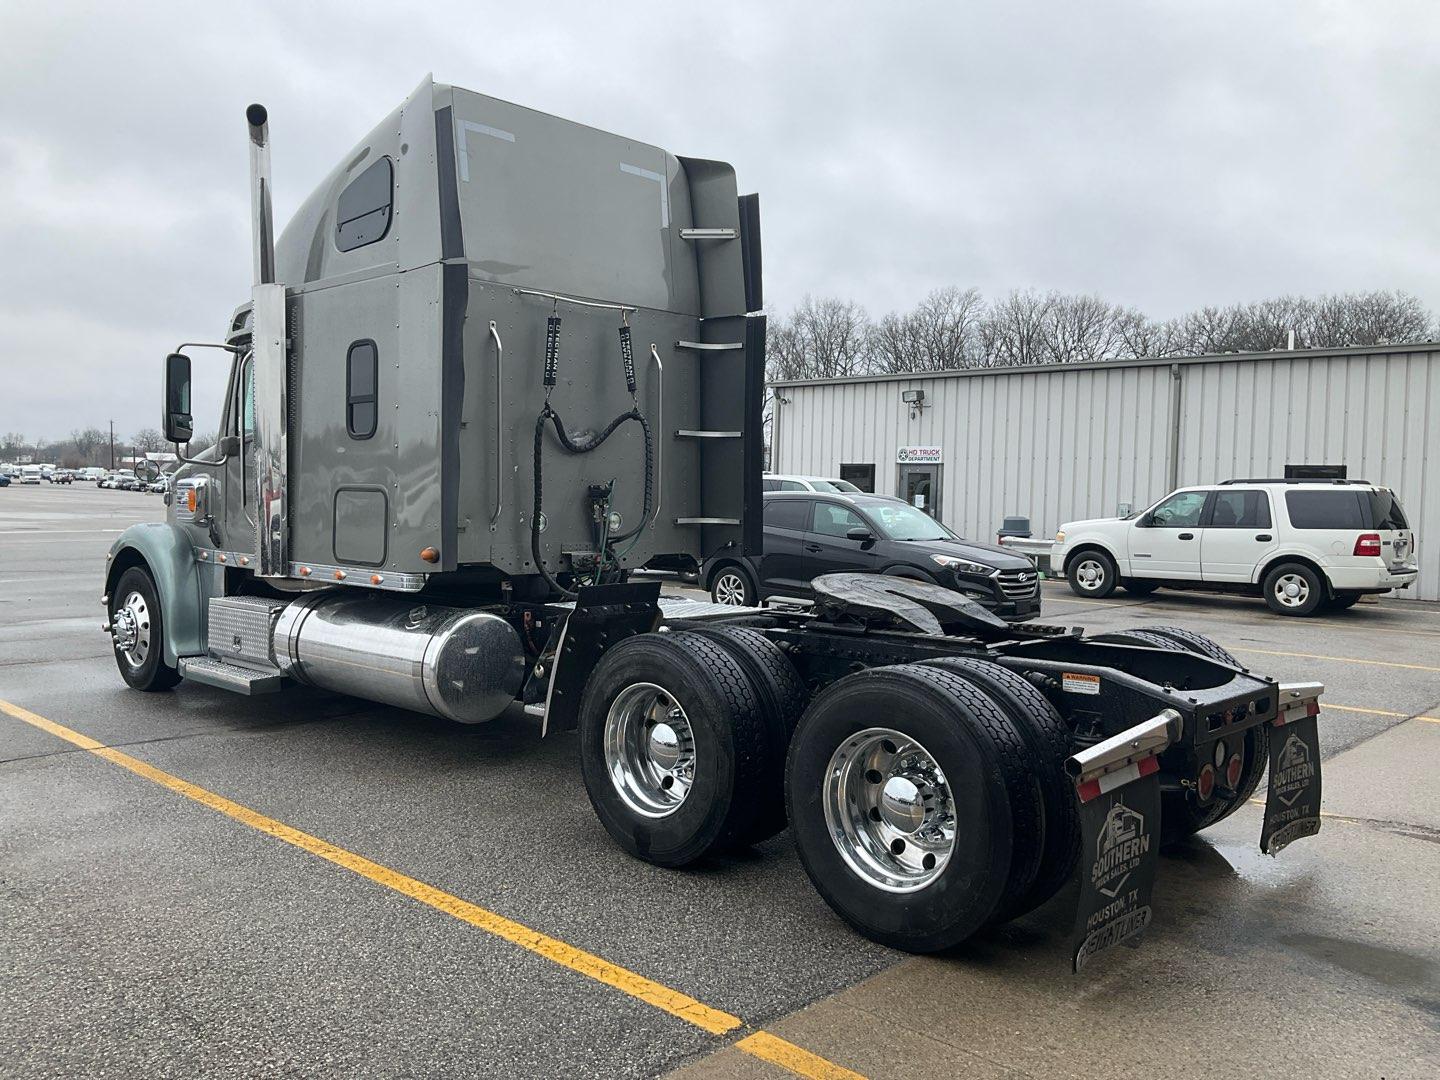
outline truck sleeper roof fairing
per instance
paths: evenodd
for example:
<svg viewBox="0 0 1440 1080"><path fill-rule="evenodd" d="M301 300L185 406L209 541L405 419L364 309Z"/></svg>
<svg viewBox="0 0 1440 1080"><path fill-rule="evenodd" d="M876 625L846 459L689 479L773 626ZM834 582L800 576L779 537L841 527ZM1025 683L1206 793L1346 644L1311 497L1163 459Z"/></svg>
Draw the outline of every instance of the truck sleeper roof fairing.
<svg viewBox="0 0 1440 1080"><path fill-rule="evenodd" d="M287 291L289 352L288 485L290 558L295 562L380 568L411 584L436 571L486 565L512 576L537 573L531 550L534 474L531 445L536 416L548 399L572 432L598 428L634 407L653 430L654 507L624 565L639 566L658 553L705 557L727 544L758 546L763 319L748 317L760 308L758 217L753 196L738 199L733 170L721 162L676 157L661 149L427 79L352 151L303 204L276 243L276 275ZM612 509L626 533L642 523L644 435L630 423L593 452L571 457L546 440L542 558L552 573L570 569L568 554L594 549L588 487L614 481ZM560 317L555 387L547 394L542 371L548 318ZM637 391L627 389L618 331L624 322L634 342ZM279 405L256 400L261 417Z"/></svg>

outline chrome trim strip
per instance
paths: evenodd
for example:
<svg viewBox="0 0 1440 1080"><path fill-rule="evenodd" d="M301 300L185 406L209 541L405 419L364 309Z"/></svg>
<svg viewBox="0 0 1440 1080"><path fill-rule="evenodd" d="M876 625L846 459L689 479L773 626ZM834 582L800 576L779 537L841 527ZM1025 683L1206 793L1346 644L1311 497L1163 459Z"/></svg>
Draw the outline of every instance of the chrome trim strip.
<svg viewBox="0 0 1440 1080"><path fill-rule="evenodd" d="M1166 749L1181 737L1183 722L1182 714L1172 709L1164 709L1155 716L1101 742L1077 752L1065 761L1066 771L1079 784L1118 770L1140 759L1155 755Z"/></svg>

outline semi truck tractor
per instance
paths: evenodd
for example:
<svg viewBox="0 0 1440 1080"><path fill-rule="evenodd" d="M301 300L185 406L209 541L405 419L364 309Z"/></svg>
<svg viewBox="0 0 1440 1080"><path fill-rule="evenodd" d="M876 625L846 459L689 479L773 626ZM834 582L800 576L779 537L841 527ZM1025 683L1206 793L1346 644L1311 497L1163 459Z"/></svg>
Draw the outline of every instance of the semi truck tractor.
<svg viewBox="0 0 1440 1080"><path fill-rule="evenodd" d="M310 686L470 724L522 709L548 734L572 732L593 810L616 843L639 859L676 868L791 828L803 865L827 903L861 933L903 950L936 951L1037 907L1079 875L1074 966L1145 929L1160 845L1216 823L1250 799L1269 764L1271 781L1261 843L1270 852L1319 829L1318 684L1285 684L1246 670L1213 641L1175 627L1092 635L1071 627L1009 624L940 585L853 573L818 578L810 609L738 608L669 595L632 572L651 564L696 566L724 551L759 552L765 331L758 196L740 193L730 164L669 151L427 79L324 177L277 238L272 221L269 116L259 104L247 109L254 285L216 341L182 343L164 361L163 430L181 454L164 521L129 528L108 553L103 600L120 675L139 692L195 683L253 696ZM190 458L192 358L229 369L216 444Z"/></svg>

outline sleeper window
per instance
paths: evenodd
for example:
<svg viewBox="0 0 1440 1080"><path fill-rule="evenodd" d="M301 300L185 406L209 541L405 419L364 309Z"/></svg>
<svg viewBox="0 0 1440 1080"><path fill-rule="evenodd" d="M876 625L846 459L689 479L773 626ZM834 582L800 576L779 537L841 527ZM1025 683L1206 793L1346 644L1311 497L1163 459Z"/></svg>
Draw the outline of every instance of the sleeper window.
<svg viewBox="0 0 1440 1080"><path fill-rule="evenodd" d="M353 180L340 195L337 206L336 246L341 251L349 251L380 240L386 235L391 218L392 204L392 166L389 157L382 157Z"/></svg>
<svg viewBox="0 0 1440 1080"><path fill-rule="evenodd" d="M374 435L377 426L378 352L374 341L364 340L351 344L347 356L346 397L346 421L348 434L354 439L366 439Z"/></svg>

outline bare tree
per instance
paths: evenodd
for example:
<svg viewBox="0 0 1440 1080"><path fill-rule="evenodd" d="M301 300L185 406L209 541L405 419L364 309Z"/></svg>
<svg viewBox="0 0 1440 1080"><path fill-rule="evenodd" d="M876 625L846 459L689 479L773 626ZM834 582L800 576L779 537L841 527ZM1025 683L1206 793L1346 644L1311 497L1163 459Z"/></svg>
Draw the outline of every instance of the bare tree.
<svg viewBox="0 0 1440 1080"><path fill-rule="evenodd" d="M80 457L84 462L91 462L93 453L100 447L108 442L107 434L93 427L82 429L76 429L71 432L71 439Z"/></svg>
<svg viewBox="0 0 1440 1080"><path fill-rule="evenodd" d="M870 351L870 322L863 308L853 302L830 298L815 299L807 295L799 306L787 316L767 320L767 364L770 380L842 377L868 373L874 369Z"/></svg>
<svg viewBox="0 0 1440 1080"><path fill-rule="evenodd" d="M933 371L981 366L983 356L979 323L984 312L984 300L976 288L961 289L953 286L934 290L913 310L902 314L891 312L872 328L872 351L876 365L886 372L910 372Z"/></svg>
<svg viewBox="0 0 1440 1080"><path fill-rule="evenodd" d="M1045 345L1046 325L1053 294L1042 295L1032 290L1011 292L1007 297L992 304L980 325L980 332L986 358L985 367L1019 366L1048 362L1048 352Z"/></svg>
<svg viewBox="0 0 1440 1080"><path fill-rule="evenodd" d="M157 452L165 449L167 444L162 433L155 429L146 428L136 433L133 437L132 441L137 452Z"/></svg>

